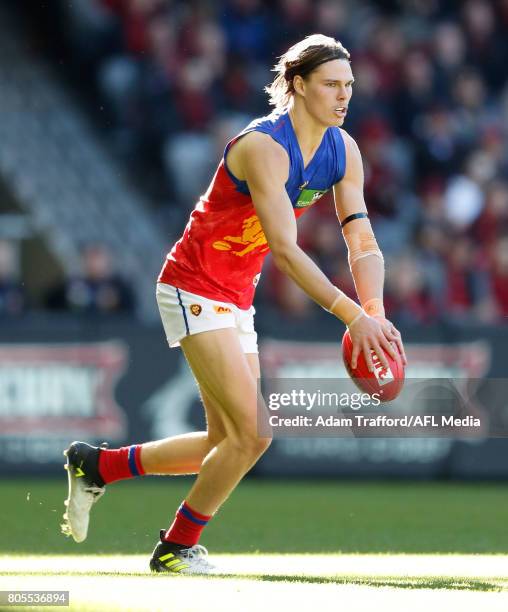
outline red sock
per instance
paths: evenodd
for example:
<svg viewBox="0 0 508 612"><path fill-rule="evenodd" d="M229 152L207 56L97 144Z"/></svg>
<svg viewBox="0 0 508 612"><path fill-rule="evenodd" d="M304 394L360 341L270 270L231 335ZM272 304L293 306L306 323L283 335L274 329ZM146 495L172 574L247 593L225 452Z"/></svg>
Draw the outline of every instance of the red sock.
<svg viewBox="0 0 508 612"><path fill-rule="evenodd" d="M101 449L98 466L100 476L104 481L107 484L120 480L144 475L145 473L140 460L141 445L131 445L133 446L122 447L118 449Z"/></svg>
<svg viewBox="0 0 508 612"><path fill-rule="evenodd" d="M163 540L172 542L190 547L198 543L201 533L208 522L212 515L203 515L194 510L184 501L179 508L176 513L175 519L170 527L166 532Z"/></svg>

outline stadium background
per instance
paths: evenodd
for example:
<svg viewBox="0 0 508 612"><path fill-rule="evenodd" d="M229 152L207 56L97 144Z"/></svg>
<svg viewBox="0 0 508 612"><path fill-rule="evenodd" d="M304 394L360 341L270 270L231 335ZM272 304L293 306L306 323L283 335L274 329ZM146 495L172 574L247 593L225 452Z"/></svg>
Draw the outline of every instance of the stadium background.
<svg viewBox="0 0 508 612"><path fill-rule="evenodd" d="M116 445L179 433L202 424L194 384L178 351L168 351L156 311L153 285L165 253L180 232L195 201L206 186L227 140L254 116L268 112L264 93L276 56L301 37L317 31L339 38L351 52L356 85L345 127L358 140L365 164L367 206L387 263L386 302L388 314L403 332L409 360L408 374L504 380L506 374L508 297L508 3L502 0L348 2L293 0L170 1L166 0L4 1L0 8L0 468L6 514L0 549L4 552L32 552L35 533L46 552L70 552L69 543L57 534L64 483L61 451L71 439L107 440ZM480 440L316 438L277 440L252 475L225 506L223 519L210 528L210 543L220 551L322 551L333 545L324 527L301 535L299 514L283 514L288 505L302 509L311 490L325 525L338 521L342 550L353 552L506 552L508 543L501 527L508 505L502 481L508 477L507 440L500 437ZM270 377L343 376L338 342L343 329L266 261L256 304L264 373ZM171 486L152 478L146 483L126 483L97 507L97 527L83 551L142 552L152 545L154 529L172 512L188 484L180 478ZM336 283L352 295L353 287L331 200L325 200L300 222L300 243ZM276 509L284 516L267 534L257 517ZM145 514L142 536L124 535L139 511ZM505 407L503 394L498 393L489 400ZM379 485L369 480L404 477Z"/></svg>

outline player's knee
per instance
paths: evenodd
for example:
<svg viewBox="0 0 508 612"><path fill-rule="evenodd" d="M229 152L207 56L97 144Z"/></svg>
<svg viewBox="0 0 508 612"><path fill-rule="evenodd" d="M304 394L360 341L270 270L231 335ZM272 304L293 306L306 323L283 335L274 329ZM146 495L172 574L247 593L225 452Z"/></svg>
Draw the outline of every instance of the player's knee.
<svg viewBox="0 0 508 612"><path fill-rule="evenodd" d="M237 451L242 454L246 454L251 460L253 460L261 456L268 448L271 442L271 438L259 437L258 432L254 430L252 431L244 431L233 437L233 443Z"/></svg>
<svg viewBox="0 0 508 612"><path fill-rule="evenodd" d="M249 448L251 453L253 457L260 457L267 449L270 445L271 439L267 438L263 438L256 435L256 436L250 439L249 444Z"/></svg>
<svg viewBox="0 0 508 612"><path fill-rule="evenodd" d="M209 430L207 433L207 443L210 449L210 450L215 447L223 441L226 436L224 432L219 430Z"/></svg>

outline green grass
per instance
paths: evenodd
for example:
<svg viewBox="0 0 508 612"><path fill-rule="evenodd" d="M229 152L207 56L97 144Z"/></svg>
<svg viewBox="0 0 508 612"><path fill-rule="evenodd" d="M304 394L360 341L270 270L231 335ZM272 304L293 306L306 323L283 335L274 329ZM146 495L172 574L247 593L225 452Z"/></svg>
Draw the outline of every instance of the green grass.
<svg viewBox="0 0 508 612"><path fill-rule="evenodd" d="M185 576L149 575L146 555L77 555L0 555L0 590L64 590L70 593L71 610L87 611L108 610L157 610L185 612L257 612L261 609L272 610L297 610L318 609L324 612L340 609L357 611L375 609L381 612L408 610L415 612L485 609L491 612L506 612L508 605L508 555L356 555L329 554L323 555L214 555L213 560L223 573L218 576Z"/></svg>
<svg viewBox="0 0 508 612"><path fill-rule="evenodd" d="M479 554L508 553L508 486L501 484L418 483L356 483L325 481L263 481L252 479L243 482L209 525L202 541L214 553L422 553L446 553ZM37 480L31 479L5 480L1 483L2 501L2 527L0 531L0 554L145 554L153 548L159 529L167 526L193 481L186 478L150 478L111 485L93 511L89 538L79 546L58 533L67 489L63 469L61 479Z"/></svg>
<svg viewBox="0 0 508 612"><path fill-rule="evenodd" d="M203 540L224 577L173 577L149 574L147 560L157 538L158 529L167 526L192 483L192 478L149 478L112 485L94 509L88 540L79 545L58 533L67 486L63 469L61 480L30 479L2 481L2 522L0 532L0 590L70 590L71 611L119 610L198 612L256 612L260 609L307 609L334 610L367 610L375 606L380 612L479 609L504 612L508 609L508 488L501 484L423 483L245 480L206 529Z"/></svg>

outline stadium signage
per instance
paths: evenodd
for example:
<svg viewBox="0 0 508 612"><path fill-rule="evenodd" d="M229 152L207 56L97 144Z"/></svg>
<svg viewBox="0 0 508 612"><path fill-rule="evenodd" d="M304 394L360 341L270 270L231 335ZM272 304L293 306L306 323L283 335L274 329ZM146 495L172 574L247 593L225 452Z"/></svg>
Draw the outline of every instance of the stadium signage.
<svg viewBox="0 0 508 612"><path fill-rule="evenodd" d="M104 438L119 440L125 438L127 421L125 413L115 401L114 392L117 381L125 370L129 350L123 342L114 341L78 344L1 344L0 349L0 457L17 457L20 461L29 448L44 448L43 455L54 451L49 449L59 445L50 443L57 438L68 440L75 437L83 437L87 439Z"/></svg>

